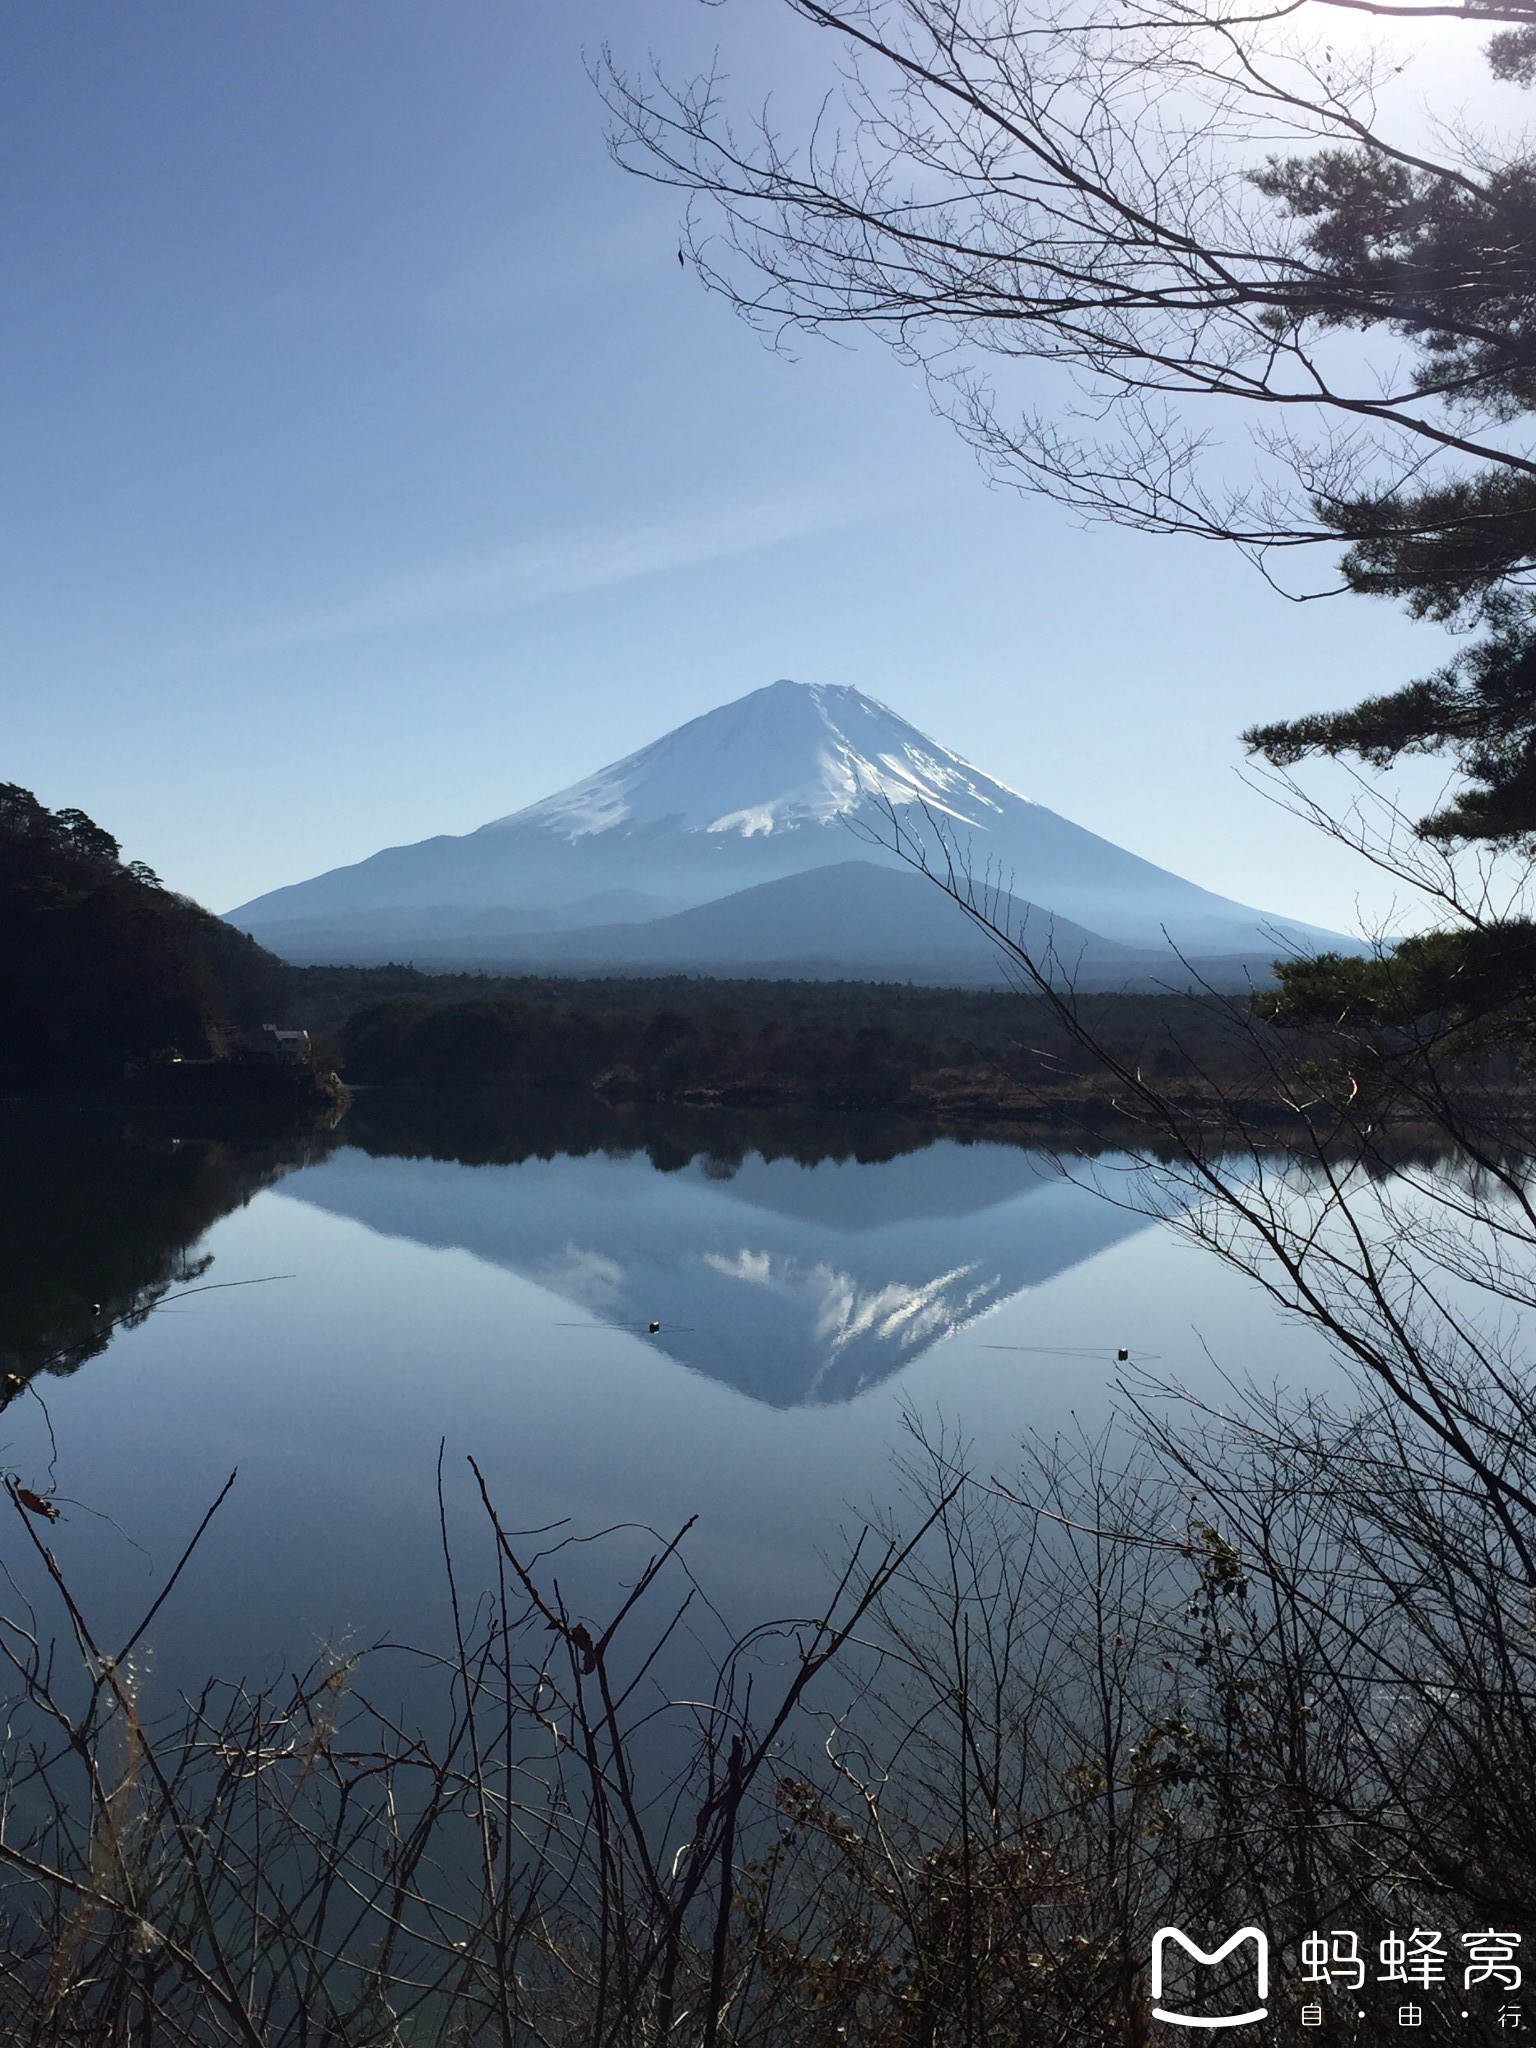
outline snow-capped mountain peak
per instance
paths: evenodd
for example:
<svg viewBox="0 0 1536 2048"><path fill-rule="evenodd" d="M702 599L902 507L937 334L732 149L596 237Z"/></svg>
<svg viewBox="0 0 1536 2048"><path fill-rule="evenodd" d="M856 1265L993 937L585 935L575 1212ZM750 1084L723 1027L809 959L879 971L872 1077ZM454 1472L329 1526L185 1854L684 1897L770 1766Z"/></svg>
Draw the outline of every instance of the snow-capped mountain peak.
<svg viewBox="0 0 1536 2048"><path fill-rule="evenodd" d="M1090 832L989 776L856 688L781 680L700 716L567 789L477 830L384 849L359 863L277 890L230 915L290 958L441 961L445 964L622 963L716 971L768 960L779 974L880 969L902 978L953 974L954 933L971 931L959 912L923 939L938 899L905 863L914 851L1006 891L1024 915L1074 948L1144 949L1163 960L1171 943L1188 957L1268 960L1287 947L1346 942L1215 895ZM1105 956L1095 969L1102 981L1122 971ZM984 947L983 972L996 975L995 959ZM893 870L907 895L890 898Z"/></svg>
<svg viewBox="0 0 1536 2048"><path fill-rule="evenodd" d="M680 830L754 838L809 824L828 824L874 802L919 806L969 828L982 827L1008 805L1026 801L923 734L888 708L850 686L807 684L784 679L711 711L560 793L481 828L486 833L536 825L570 842L624 827L668 824Z"/></svg>

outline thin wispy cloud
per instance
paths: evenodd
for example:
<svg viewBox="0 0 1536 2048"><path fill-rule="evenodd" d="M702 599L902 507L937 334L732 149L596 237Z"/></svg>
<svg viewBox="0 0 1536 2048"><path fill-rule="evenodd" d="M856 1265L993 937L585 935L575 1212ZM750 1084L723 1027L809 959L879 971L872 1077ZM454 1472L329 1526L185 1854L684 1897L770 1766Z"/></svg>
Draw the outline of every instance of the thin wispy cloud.
<svg viewBox="0 0 1536 2048"><path fill-rule="evenodd" d="M877 509L869 504L815 493L744 500L706 499L648 519L581 528L517 544L481 558L394 580L356 597L256 629L239 639L241 652L291 647L470 616L506 613L549 600L613 586L663 572L699 566L855 524Z"/></svg>

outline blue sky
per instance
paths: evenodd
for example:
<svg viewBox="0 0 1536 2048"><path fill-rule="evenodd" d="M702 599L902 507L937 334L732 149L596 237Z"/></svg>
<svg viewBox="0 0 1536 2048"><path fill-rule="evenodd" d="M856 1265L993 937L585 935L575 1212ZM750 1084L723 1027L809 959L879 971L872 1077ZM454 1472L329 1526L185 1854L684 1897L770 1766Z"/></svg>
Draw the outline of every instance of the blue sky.
<svg viewBox="0 0 1536 2048"><path fill-rule="evenodd" d="M89 811L168 880L218 908L394 844L504 816L720 702L781 676L858 685L1026 794L1223 894L1338 927L1383 916L1391 892L1367 868L1243 787L1236 732L1251 721L1346 702L1437 665L1444 635L1361 600L1295 607L1219 548L1073 526L1060 510L989 487L909 372L875 347L773 353L678 266L676 199L614 169L585 64L607 38L621 58L685 69L725 42L744 105L777 85L793 100L825 82L828 47L767 0L714 9L692 0L494 0L64 0L6 10L0 96L4 364L0 776Z"/></svg>

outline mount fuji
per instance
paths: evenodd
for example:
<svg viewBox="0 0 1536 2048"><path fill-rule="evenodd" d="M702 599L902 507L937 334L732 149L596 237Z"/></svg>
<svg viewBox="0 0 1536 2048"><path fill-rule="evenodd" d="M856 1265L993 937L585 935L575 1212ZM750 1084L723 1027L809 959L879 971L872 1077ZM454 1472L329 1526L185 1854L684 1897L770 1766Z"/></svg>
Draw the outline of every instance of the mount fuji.
<svg viewBox="0 0 1536 2048"><path fill-rule="evenodd" d="M1205 978L1259 971L1279 953L1350 945L1335 934L1230 901L1162 869L1011 790L855 688L781 680L699 717L564 791L466 834L402 845L239 905L227 917L291 961L571 972L691 972L982 983L997 979L997 954L948 899L895 851L894 839L940 863L951 857L994 890L999 918L1037 951L1046 947L1079 987L1143 987L1167 982L1182 958Z"/></svg>

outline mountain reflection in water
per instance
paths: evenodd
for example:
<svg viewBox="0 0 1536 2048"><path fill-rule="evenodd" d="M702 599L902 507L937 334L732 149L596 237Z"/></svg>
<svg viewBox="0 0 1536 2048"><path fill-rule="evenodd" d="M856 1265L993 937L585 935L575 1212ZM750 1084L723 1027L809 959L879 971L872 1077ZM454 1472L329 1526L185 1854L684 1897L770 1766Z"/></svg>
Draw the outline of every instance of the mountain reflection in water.
<svg viewBox="0 0 1536 2048"><path fill-rule="evenodd" d="M693 1516L710 1598L743 1629L769 1615L816 1613L848 1539L870 1514L902 1516L909 1423L977 1447L978 1469L1003 1471L1030 1433L1097 1428L1112 1402L1117 1345L1198 1387L1215 1384L1194 1329L1210 1331L1221 1363L1312 1384L1318 1364L1256 1292L1000 1133L961 1135L915 1124L605 1106L590 1099L430 1099L362 1094L336 1129L263 1134L101 1112L0 1120L0 1325L9 1369L37 1390L5 1407L6 1466L65 1507L54 1535L84 1609L126 1639L232 1470L240 1477L154 1627L158 1698L275 1656L304 1666L320 1646L383 1640L440 1645L443 1564L435 1465L442 1445L449 1514L472 1576L485 1528L464 1455L473 1450L512 1528L625 1531L620 1577ZM610 1548L562 1549L561 1587L585 1615L610 1611L615 1564Z"/></svg>
<svg viewBox="0 0 1536 2048"><path fill-rule="evenodd" d="M673 1133L664 1172L638 1133L609 1132L610 1150L517 1158L469 1172L455 1159L380 1156L345 1139L371 1136L366 1116L343 1128L337 1150L282 1192L389 1236L460 1251L525 1278L599 1323L642 1330L659 1321L653 1344L678 1362L776 1408L845 1401L880 1382L1005 1299L1051 1278L1144 1227L1147 1222L1064 1178L1047 1156L1015 1146L907 1131L908 1148L890 1154L891 1129L830 1132L790 1147L770 1130L711 1131L711 1150L685 1150L686 1131ZM377 1150L403 1149L396 1131Z"/></svg>
<svg viewBox="0 0 1536 2048"><path fill-rule="evenodd" d="M175 1288L204 1280L197 1244L217 1220L268 1187L389 1236L454 1249L532 1281L585 1319L641 1331L659 1320L653 1344L676 1361L775 1408L844 1401L877 1384L988 1310L1141 1229L1146 1222L1066 1180L1044 1153L904 1122L608 1106L589 1098L419 1097L401 1091L363 1098L335 1131L175 1130L167 1119L60 1113L8 1117L2 1129L7 1168L0 1193L0 1370L20 1377L75 1369Z"/></svg>

